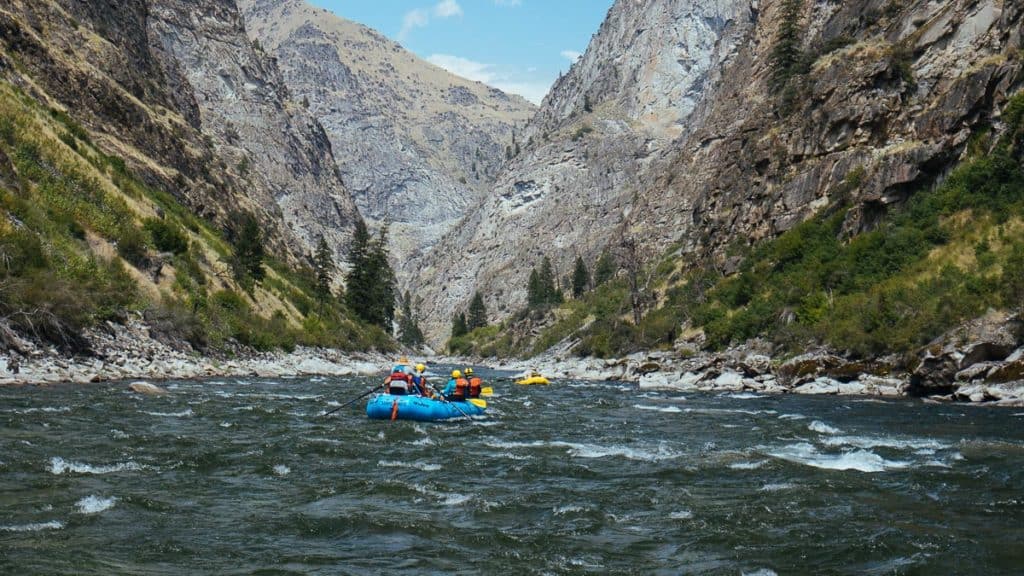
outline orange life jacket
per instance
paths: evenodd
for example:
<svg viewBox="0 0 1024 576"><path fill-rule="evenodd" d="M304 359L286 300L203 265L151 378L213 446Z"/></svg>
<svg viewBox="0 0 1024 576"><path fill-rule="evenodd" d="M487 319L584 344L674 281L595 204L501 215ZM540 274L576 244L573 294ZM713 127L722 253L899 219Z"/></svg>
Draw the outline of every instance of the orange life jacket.
<svg viewBox="0 0 1024 576"><path fill-rule="evenodd" d="M478 398L481 394L482 386L482 382L481 378L477 377L472 377L469 381L469 398Z"/></svg>
<svg viewBox="0 0 1024 576"><path fill-rule="evenodd" d="M456 386L454 392L449 398L453 400L464 400L467 398L470 391L470 383L464 378L460 378L456 379Z"/></svg>

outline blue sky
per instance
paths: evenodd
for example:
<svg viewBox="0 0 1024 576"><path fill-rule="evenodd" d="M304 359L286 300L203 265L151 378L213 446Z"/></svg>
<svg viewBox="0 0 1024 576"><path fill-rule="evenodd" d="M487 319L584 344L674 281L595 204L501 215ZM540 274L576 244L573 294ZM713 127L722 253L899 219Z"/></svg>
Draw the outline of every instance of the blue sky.
<svg viewBox="0 0 1024 576"><path fill-rule="evenodd" d="M310 0L312 4L328 9L345 18L362 23L381 32L423 58L473 80L478 80L538 103L561 71L566 72L578 54L583 52L614 0Z"/></svg>

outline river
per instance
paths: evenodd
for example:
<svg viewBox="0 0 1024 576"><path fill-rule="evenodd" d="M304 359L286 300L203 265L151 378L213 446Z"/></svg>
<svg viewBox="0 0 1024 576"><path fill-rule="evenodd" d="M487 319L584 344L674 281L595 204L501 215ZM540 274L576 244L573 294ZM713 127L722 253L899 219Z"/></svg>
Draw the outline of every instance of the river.
<svg viewBox="0 0 1024 576"><path fill-rule="evenodd" d="M320 414L373 385L369 378L242 379L162 383L171 394L155 398L130 392L125 383L0 388L0 572L7 574L607 574L1020 574L1024 565L1024 411L856 398L638 392L628 384L559 382L551 386L517 386L491 372L494 394L485 418L430 424L366 420L363 400L327 418Z"/></svg>

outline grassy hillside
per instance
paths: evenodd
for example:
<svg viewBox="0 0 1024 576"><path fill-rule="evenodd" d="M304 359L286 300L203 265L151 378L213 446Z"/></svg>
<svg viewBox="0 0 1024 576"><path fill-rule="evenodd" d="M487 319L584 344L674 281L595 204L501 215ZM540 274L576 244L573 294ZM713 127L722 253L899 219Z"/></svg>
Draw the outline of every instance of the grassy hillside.
<svg viewBox="0 0 1024 576"><path fill-rule="evenodd" d="M265 260L265 277L259 284L231 272L236 247L228 240L231 231L219 230L187 211L170 193L150 187L130 173L121 158L104 154L91 140L89 133L62 110L48 109L6 81L0 86L0 324L76 352L84 347L81 330L106 320L122 321L130 315L145 316L159 337L188 342L200 349L227 349L233 340L259 349L290 348L298 344L331 346L346 349L389 348L393 342L383 331L356 323L335 297L318 302L311 270L294 270L271 257Z"/></svg>
<svg viewBox="0 0 1024 576"><path fill-rule="evenodd" d="M609 357L637 350L672 346L679 338L688 338L714 350L755 337L768 338L788 351L798 351L810 344L824 344L856 356L906 352L920 346L961 321L980 315L988 308L1019 308L1024 298L1024 95L1018 92L1003 112L1005 128L997 140L990 131L976 134L962 161L937 188L917 191L903 206L891 210L874 230L848 238L842 226L852 208L844 200L858 185L868 167L850 171L843 185L846 190L837 190L829 197L841 199L811 219L743 254L739 272L726 277L709 268L695 267L678 256L668 256L649 271L654 289L646 295L651 303L638 326L632 323L630 293L621 277L549 313L546 322L536 312L520 315L502 326L476 331L451 343L453 348L466 353L535 355L567 337L579 338L576 354ZM515 338L529 322L546 325L537 337Z"/></svg>

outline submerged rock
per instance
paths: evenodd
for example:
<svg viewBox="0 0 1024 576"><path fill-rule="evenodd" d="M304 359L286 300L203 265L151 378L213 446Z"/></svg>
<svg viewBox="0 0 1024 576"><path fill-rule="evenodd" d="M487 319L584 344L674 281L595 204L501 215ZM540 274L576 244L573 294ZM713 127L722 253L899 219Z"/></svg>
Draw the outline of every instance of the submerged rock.
<svg viewBox="0 0 1024 576"><path fill-rule="evenodd" d="M129 385L129 389L137 393L155 396L160 396L168 394L166 390L153 384L145 382L134 382Z"/></svg>

